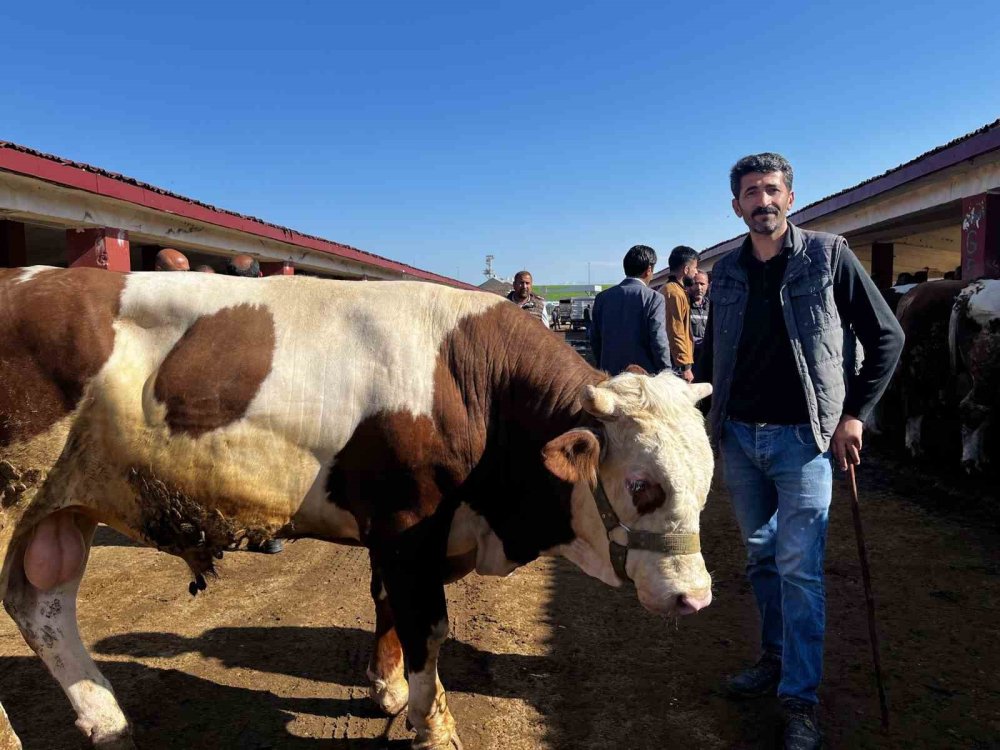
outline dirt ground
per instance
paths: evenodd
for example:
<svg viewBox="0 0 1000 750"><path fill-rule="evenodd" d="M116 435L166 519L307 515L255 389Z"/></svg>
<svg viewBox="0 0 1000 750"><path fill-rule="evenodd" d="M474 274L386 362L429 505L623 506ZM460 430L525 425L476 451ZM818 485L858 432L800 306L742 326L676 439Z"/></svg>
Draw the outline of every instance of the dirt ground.
<svg viewBox="0 0 1000 750"><path fill-rule="evenodd" d="M188 575L181 561L132 544L102 527L81 593L81 626L84 637L134 725L140 749L408 748L404 719L389 720L376 714L367 701L364 674L373 622L365 551L306 541L289 544L282 555L227 554L220 579L194 599L187 593ZM712 607L675 625L642 611L631 591L610 589L563 562L538 561L505 580L471 577L448 588L454 636L443 650L441 672L467 750L729 748L773 748L778 722L774 700L734 705L719 693L720 680L755 657L756 615L742 572L742 554L724 492L714 491L703 518L703 547L715 581ZM829 540L827 661L821 717L830 748L1000 748L1000 552L996 488L988 483L943 478L901 461L870 454L860 474L893 728L887 735L879 727L860 575L846 486L837 486ZM78 748L81 742L66 699L6 616L0 624L0 696L27 750Z"/></svg>

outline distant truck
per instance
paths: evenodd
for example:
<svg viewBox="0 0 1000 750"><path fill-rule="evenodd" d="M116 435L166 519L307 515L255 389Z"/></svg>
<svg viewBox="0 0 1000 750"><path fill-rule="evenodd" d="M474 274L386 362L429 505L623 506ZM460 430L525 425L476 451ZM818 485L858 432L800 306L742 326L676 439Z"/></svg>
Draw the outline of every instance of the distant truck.
<svg viewBox="0 0 1000 750"><path fill-rule="evenodd" d="M586 327L585 320L588 324L591 319L592 309L596 296L582 296L571 299L571 311L570 316L571 328L575 330Z"/></svg>
<svg viewBox="0 0 1000 750"><path fill-rule="evenodd" d="M560 299L558 305L557 312L559 325L566 325L570 324L571 318L571 305L572 301L570 297L565 299Z"/></svg>

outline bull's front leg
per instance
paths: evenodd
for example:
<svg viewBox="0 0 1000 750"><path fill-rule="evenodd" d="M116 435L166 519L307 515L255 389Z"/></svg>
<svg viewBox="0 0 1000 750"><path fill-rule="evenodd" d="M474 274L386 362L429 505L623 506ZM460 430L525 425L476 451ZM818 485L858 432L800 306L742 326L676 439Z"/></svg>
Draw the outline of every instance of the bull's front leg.
<svg viewBox="0 0 1000 750"><path fill-rule="evenodd" d="M366 672L370 685L370 695L380 709L389 715L393 716L399 713L407 706L408 696L408 686L405 673L403 651L395 629L395 624L387 593L374 561L372 565L371 592L376 612L374 649Z"/></svg>
<svg viewBox="0 0 1000 750"><path fill-rule="evenodd" d="M110 684L97 668L82 642L78 628L76 612L77 597L96 523L72 511L62 510L50 516L39 523L11 571L8 588L2 602L30 647L39 656L66 693L77 715L76 725L87 737L93 746L107 750L134 750L129 726Z"/></svg>
<svg viewBox="0 0 1000 750"><path fill-rule="evenodd" d="M400 559L396 554L379 566L405 659L409 686L408 719L416 734L412 746L414 750L463 750L454 721L448 707L445 691L438 677L437 664L439 651L449 631L449 626L442 573L443 565L431 555L421 558Z"/></svg>

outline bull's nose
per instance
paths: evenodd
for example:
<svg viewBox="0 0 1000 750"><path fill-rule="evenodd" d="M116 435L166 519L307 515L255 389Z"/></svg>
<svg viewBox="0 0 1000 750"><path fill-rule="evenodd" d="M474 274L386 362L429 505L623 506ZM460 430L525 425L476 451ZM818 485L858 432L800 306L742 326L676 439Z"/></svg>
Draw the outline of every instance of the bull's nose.
<svg viewBox="0 0 1000 750"><path fill-rule="evenodd" d="M710 589L685 593L679 596L678 601L677 613L683 615L694 614L708 606L712 600L712 594Z"/></svg>

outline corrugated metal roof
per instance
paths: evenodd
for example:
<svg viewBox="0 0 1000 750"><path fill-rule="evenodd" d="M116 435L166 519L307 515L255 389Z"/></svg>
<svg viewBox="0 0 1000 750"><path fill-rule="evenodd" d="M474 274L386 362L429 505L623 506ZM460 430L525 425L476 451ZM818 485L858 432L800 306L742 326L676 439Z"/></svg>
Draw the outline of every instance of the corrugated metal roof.
<svg viewBox="0 0 1000 750"><path fill-rule="evenodd" d="M250 216L214 206L152 185L130 177L84 163L45 153L12 142L0 141L0 169L19 173L67 186L146 206L155 210L160 210L274 239L327 253L360 263L366 263L421 279L474 290L475 286L347 245L304 233ZM192 211L183 211L183 205L191 206Z"/></svg>

